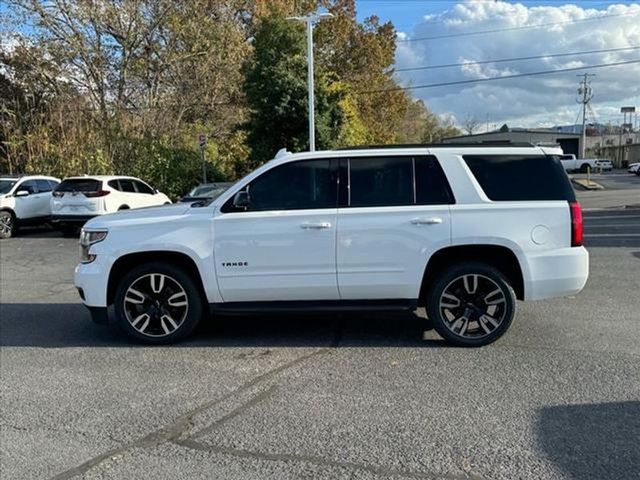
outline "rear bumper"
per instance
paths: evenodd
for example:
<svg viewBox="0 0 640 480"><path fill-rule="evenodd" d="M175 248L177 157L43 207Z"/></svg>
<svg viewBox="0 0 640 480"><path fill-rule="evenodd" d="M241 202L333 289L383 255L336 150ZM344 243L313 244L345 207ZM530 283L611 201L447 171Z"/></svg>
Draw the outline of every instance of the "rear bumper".
<svg viewBox="0 0 640 480"><path fill-rule="evenodd" d="M525 300L535 300L573 295L579 293L584 287L587 281L589 272L589 255L585 247L571 247L537 254L531 254L527 257L529 269L529 279L525 279Z"/></svg>
<svg viewBox="0 0 640 480"><path fill-rule="evenodd" d="M97 216L98 215L52 215L50 221L54 226L59 225L68 225L81 226L89 220Z"/></svg>

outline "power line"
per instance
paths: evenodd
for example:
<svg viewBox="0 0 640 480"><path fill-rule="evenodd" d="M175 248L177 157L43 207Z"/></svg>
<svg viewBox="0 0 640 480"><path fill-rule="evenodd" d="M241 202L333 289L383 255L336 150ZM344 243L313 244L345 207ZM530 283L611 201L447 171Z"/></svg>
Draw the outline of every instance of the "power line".
<svg viewBox="0 0 640 480"><path fill-rule="evenodd" d="M551 26L573 24L604 19L606 18L638 16L636 14L619 14L603 15L596 17L558 22L536 24L532 25L527 25L516 27L511 27L469 32L464 32L431 36L396 40L397 43L404 43L439 39L446 38L450 38L501 32L514 31L529 29L541 28Z"/></svg>
<svg viewBox="0 0 640 480"><path fill-rule="evenodd" d="M640 59L625 61L576 67L534 72L483 78L430 84L374 90L355 92L358 94L382 93L396 91L403 91L428 88L478 83L497 80L501 80L525 77L560 73L565 72L593 69L616 66L640 63Z"/></svg>
<svg viewBox="0 0 640 480"><path fill-rule="evenodd" d="M425 70L446 68L473 65L510 62L516 61L561 57L600 53L604 53L620 51L635 50L640 49L640 46L632 46L630 47L626 47L607 49L576 52L540 55L508 58L492 60L472 61L457 63L428 66L395 69L395 72L403 72Z"/></svg>

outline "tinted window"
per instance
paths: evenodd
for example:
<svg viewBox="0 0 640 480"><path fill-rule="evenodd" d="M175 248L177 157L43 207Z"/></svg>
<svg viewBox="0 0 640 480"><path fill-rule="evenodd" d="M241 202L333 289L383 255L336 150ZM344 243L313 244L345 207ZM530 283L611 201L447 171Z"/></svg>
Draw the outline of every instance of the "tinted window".
<svg viewBox="0 0 640 480"><path fill-rule="evenodd" d="M548 156L536 155L525 156L503 155L464 155L464 159L488 198L497 201L548 200L575 200L575 195L563 167L558 160Z"/></svg>
<svg viewBox="0 0 640 480"><path fill-rule="evenodd" d="M250 211L276 210L312 209L336 207L337 195L337 181L329 160L315 160L290 163L273 168L256 179L249 185ZM229 211L229 207L222 210Z"/></svg>
<svg viewBox="0 0 640 480"><path fill-rule="evenodd" d="M108 186L114 189L119 191L121 190L120 185L118 180L112 180L108 182Z"/></svg>
<svg viewBox="0 0 640 480"><path fill-rule="evenodd" d="M438 161L433 157L415 157L416 204L421 205L430 205L449 204L454 203L453 196L449 185L445 175Z"/></svg>
<svg viewBox="0 0 640 480"><path fill-rule="evenodd" d="M119 179L120 189L120 191L134 193L136 193L136 191L132 180L128 179Z"/></svg>
<svg viewBox="0 0 640 480"><path fill-rule="evenodd" d="M36 180L37 186L40 193L44 192L48 192L51 191L51 187L49 182L46 180Z"/></svg>
<svg viewBox="0 0 640 480"><path fill-rule="evenodd" d="M93 179L82 179L70 179L64 180L56 187L55 191L70 192L74 191L79 192L93 192L101 190L101 182L97 180Z"/></svg>
<svg viewBox="0 0 640 480"><path fill-rule="evenodd" d="M413 176L412 157L374 157L372 158L357 158L349 160L350 170L349 174L350 182L350 206L354 207L414 205Z"/></svg>
<svg viewBox="0 0 640 480"><path fill-rule="evenodd" d="M58 186L60 182L53 180L48 180L51 190L55 189Z"/></svg>
<svg viewBox="0 0 640 480"><path fill-rule="evenodd" d="M133 181L134 184L136 188L139 193L148 194L155 194L154 190L152 188L140 181Z"/></svg>
<svg viewBox="0 0 640 480"><path fill-rule="evenodd" d="M4 194L8 193L15 184L17 180L0 180L0 194Z"/></svg>
<svg viewBox="0 0 640 480"><path fill-rule="evenodd" d="M18 187L17 186L16 192L20 191L25 190L30 194L38 193L37 192L37 185L35 180L30 180L22 182Z"/></svg>

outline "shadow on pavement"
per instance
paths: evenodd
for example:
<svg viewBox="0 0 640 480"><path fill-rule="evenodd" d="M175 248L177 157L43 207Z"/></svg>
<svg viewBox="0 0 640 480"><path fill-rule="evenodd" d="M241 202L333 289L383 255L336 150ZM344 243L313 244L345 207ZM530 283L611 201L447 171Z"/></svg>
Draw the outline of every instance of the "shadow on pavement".
<svg viewBox="0 0 640 480"><path fill-rule="evenodd" d="M537 428L539 449L570 478L575 479L614 480L638 478L640 465L640 402L636 401L547 407L540 410Z"/></svg>
<svg viewBox="0 0 640 480"><path fill-rule="evenodd" d="M187 339L174 347L325 347L329 345L344 347L352 346L371 347L439 347L445 344L439 340L422 340L426 321L411 313L350 313L346 316L341 314L268 316L240 316L216 317L203 321L193 334ZM108 326L94 324L84 306L77 304L4 304L0 305L0 346L57 348L87 346L98 347L129 347L139 345L128 340L119 333L116 326L112 324Z"/></svg>

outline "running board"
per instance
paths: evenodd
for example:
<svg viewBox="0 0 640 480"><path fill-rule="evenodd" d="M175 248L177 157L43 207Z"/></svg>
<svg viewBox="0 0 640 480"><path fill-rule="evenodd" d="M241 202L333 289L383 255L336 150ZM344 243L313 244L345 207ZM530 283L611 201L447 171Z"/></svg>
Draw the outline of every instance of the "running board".
<svg viewBox="0 0 640 480"><path fill-rule="evenodd" d="M374 311L414 311L417 307L418 299L383 299L379 300L339 300L317 301L271 301L249 302L235 302L213 303L209 304L211 314L253 314L276 313L291 313L295 312L304 313L341 312Z"/></svg>

